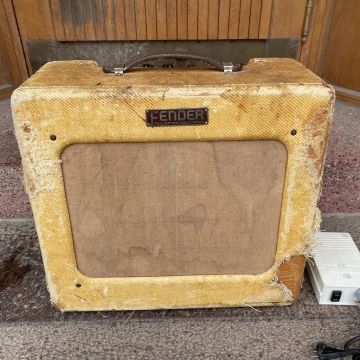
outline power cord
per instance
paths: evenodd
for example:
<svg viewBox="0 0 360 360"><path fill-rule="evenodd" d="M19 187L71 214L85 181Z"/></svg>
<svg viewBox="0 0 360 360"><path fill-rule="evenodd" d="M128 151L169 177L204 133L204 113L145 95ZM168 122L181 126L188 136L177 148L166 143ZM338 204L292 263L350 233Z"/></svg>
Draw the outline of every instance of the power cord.
<svg viewBox="0 0 360 360"><path fill-rule="evenodd" d="M319 343L316 348L317 356L319 360L324 360L337 359L344 358L348 356L352 356L352 360L360 360L360 348L353 348L352 345L359 342L360 344L360 336L356 336L345 343L343 350L327 346L327 345L323 343Z"/></svg>

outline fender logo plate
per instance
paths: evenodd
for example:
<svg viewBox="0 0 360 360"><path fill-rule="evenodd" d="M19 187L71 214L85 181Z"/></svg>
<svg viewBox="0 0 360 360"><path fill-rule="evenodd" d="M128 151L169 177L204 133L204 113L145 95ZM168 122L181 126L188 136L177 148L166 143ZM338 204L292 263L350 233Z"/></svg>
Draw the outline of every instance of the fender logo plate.
<svg viewBox="0 0 360 360"><path fill-rule="evenodd" d="M170 109L146 110L146 125L149 127L174 126L185 126L204 125L208 125L208 108L184 108L180 109Z"/></svg>

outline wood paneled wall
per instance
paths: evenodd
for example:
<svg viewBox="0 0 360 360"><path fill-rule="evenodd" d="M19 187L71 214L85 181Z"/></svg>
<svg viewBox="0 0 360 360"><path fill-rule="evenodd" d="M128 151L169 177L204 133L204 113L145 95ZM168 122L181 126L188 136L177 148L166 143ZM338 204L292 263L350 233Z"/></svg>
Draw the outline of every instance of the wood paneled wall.
<svg viewBox="0 0 360 360"><path fill-rule="evenodd" d="M59 41L125 40L201 40L232 39L268 39L272 7L272 0L82 0L50 0L56 38Z"/></svg>
<svg viewBox="0 0 360 360"><path fill-rule="evenodd" d="M273 3L271 17L271 24L269 37L274 38L301 38L302 34L304 20L307 0L273 0Z"/></svg>
<svg viewBox="0 0 360 360"><path fill-rule="evenodd" d="M302 46L299 60L311 70L320 75L322 74L322 68L327 42L329 31L331 25L334 5L336 0L317 0L311 17L310 28L307 40Z"/></svg>
<svg viewBox="0 0 360 360"><path fill-rule="evenodd" d="M355 91L360 92L360 48L358 43L360 34L360 4L358 0L354 0L340 1L336 1L332 18L333 20L329 32L326 51L324 59L324 66L322 74L326 80L340 87ZM358 101L360 104L360 98L358 93Z"/></svg>
<svg viewBox="0 0 360 360"><path fill-rule="evenodd" d="M0 98L8 96L21 82L27 78L28 73L21 44L11 0L2 0L0 3Z"/></svg>

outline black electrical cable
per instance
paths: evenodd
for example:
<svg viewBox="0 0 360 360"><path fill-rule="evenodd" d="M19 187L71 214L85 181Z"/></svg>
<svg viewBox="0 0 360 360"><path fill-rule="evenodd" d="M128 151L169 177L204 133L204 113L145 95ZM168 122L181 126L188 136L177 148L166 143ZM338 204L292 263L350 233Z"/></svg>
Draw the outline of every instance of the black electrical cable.
<svg viewBox="0 0 360 360"><path fill-rule="evenodd" d="M360 348L353 348L352 345L356 343L360 343L360 335L351 339L345 343L343 350L327 346L327 345L323 343L319 343L316 348L317 356L319 360L327 360L344 358L348 356L352 356L352 360L360 360Z"/></svg>
<svg viewBox="0 0 360 360"><path fill-rule="evenodd" d="M350 355L354 356L351 358L354 360L360 360L360 348L353 348L352 345L356 343L360 343L360 335L349 340L344 346L344 351Z"/></svg>

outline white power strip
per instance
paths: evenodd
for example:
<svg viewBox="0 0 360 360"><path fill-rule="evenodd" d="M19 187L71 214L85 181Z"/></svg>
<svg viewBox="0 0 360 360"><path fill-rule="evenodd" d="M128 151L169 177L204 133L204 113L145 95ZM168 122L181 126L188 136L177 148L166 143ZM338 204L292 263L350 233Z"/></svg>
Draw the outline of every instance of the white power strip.
<svg viewBox="0 0 360 360"><path fill-rule="evenodd" d="M338 305L360 305L360 254L359 250L351 237L349 233L321 232L315 234L316 241L316 245L313 252L313 258L307 262L307 270L319 304Z"/></svg>

